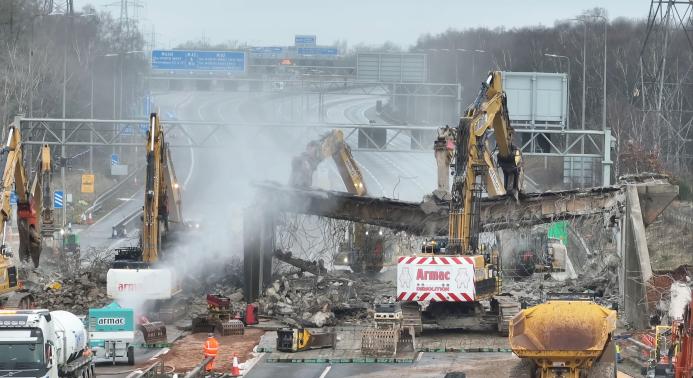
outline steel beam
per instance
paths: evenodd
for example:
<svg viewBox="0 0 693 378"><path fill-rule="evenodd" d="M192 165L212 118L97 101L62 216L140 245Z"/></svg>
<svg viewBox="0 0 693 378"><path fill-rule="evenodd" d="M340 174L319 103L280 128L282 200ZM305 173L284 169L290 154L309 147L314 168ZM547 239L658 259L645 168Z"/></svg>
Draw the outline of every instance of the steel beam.
<svg viewBox="0 0 693 378"><path fill-rule="evenodd" d="M227 148L213 137L221 133L232 133L234 129L251 128L293 128L305 130L318 129L344 129L348 135L354 132L378 129L390 134L381 148L359 148L354 146L351 150L367 152L404 152L431 153L433 144L421 145L418 139L413 140L422 148L406 149L392 146L396 135L411 136L420 132L428 132L432 135L437 130L437 126L415 125L374 125L362 123L332 123L324 122L302 123L260 122L220 122L169 120L164 120L169 134L182 133L186 137L170 141L170 148ZM15 122L19 122L24 133L34 138L23 141L26 145L107 146L121 146L134 147L142 144L130 141L122 141L122 127L115 127L118 131L114 132L114 125L137 127L137 125L148 122L146 119L100 119L78 118L74 119L17 117ZM602 160L604 167L604 183L608 183L605 176L609 174L611 137L609 131L595 130L567 130L548 128L518 129L514 132L519 136L528 135L526 142L520 146L524 156L570 157L589 157ZM551 140L549 151L542 151L536 141L540 138ZM591 148L585 153L573 151L576 144L587 144ZM55 133L57 129L66 131L66 135Z"/></svg>

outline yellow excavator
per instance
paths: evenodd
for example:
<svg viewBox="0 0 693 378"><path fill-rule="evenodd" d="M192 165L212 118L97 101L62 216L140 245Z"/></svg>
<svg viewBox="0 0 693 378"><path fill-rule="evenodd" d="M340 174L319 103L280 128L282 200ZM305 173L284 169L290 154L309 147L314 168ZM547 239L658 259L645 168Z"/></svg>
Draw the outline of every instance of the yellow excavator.
<svg viewBox="0 0 693 378"><path fill-rule="evenodd" d="M2 176L2 187L0 193L0 234L2 241L0 245L0 308L31 308L33 301L31 295L25 290L19 276L19 268L13 264L11 249L9 245L8 236L10 232L10 221L12 217L11 196L14 188L17 196L17 222L19 237L19 256L21 261L33 263L34 267L38 267L42 246L41 230L43 225L52 226L52 210L44 205L44 197L50 195L51 152L47 145L43 145L40 152L37 173L30 184L23 162L23 153L20 129L16 126L10 126L8 130L8 136L6 144L0 149L0 153L5 159L5 164Z"/></svg>
<svg viewBox="0 0 693 378"><path fill-rule="evenodd" d="M368 191L363 176L354 158L341 130L335 129L308 143L304 152L299 155L292 160L292 169L290 177L290 185L299 188L307 188L312 186L313 176L319 164L324 160L331 157L335 163L343 183L349 193L359 196L368 196ZM334 265L347 265L356 273L377 273L383 268L384 249L386 245L384 236L384 232L381 228L360 223L353 223L348 229L346 241L340 245L339 252L335 257Z"/></svg>
<svg viewBox="0 0 693 378"><path fill-rule="evenodd" d="M345 141L342 130L335 129L321 136L319 139L309 142L304 152L303 152L292 160L292 169L290 179L290 185L299 188L307 188L311 187L313 180L313 176L319 164L324 160L331 157L334 161L344 184L348 192L360 196L367 196L367 190L361 173L348 145Z"/></svg>
<svg viewBox="0 0 693 378"><path fill-rule="evenodd" d="M162 247L164 240L171 236L171 230L177 226L183 227L180 188L177 182L169 149L164 139L164 132L157 113L151 113L149 120L149 130L147 135L146 156L146 175L142 223L139 246L121 248L117 249L114 264L107 274L107 292L110 297L117 300L138 300L154 306L148 312L157 317L158 321L149 321L148 317L141 318L140 327L148 344L164 341L166 337L163 322L173 321L185 311L185 306L177 304L174 296L181 291L174 270L162 260Z"/></svg>
<svg viewBox="0 0 693 378"><path fill-rule="evenodd" d="M480 202L484 191L489 196L500 196L511 193L517 198L522 188L522 159L519 149L512 143L513 131L509 121L506 96L503 90L501 72L490 72L473 104L469 106L456 128L438 134L451 140L445 142L449 159L436 159L440 165L452 163L454 174L450 195L449 232L448 238L438 237L433 248L423 247L421 253L397 258L397 303L376 304L375 317L376 326L364 332L361 349L368 354L396 354L398 348L412 349L415 336L425 328L474 330L481 331L495 330L507 336L509 320L520 311L520 304L509 295L502 295L499 255L479 247L480 219ZM446 175L450 166L438 170ZM434 148L438 155L441 148ZM499 174L499 165L503 175Z"/></svg>

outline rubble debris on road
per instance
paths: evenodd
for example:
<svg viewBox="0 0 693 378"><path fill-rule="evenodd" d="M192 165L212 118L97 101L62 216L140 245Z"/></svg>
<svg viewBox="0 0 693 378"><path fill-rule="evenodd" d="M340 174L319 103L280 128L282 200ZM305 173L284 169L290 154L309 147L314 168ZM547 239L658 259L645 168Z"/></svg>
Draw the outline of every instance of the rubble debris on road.
<svg viewBox="0 0 693 378"><path fill-rule="evenodd" d="M106 293L106 285L105 281L100 281L100 273L84 272L74 276L63 276L56 273L48 277L39 276L32 281L33 286L30 290L34 298L37 307L42 308L47 308L53 310L63 310L78 314L86 314L89 308L95 308L102 307L111 302Z"/></svg>
<svg viewBox="0 0 693 378"><path fill-rule="evenodd" d="M594 293L597 298L596 302L603 305L609 306L613 303L618 303L618 268L620 261L614 253L606 252L601 257L588 259L587 264L581 271L576 279L556 280L550 274L538 273L526 278L509 279L504 281L503 290L511 294L527 307L543 303L546 299L546 294L554 292L567 292L580 293L588 291Z"/></svg>
<svg viewBox="0 0 693 378"><path fill-rule="evenodd" d="M292 327L314 327L333 326L339 322L356 324L367 323L369 319L368 310L374 299L382 295L393 295L395 288L393 283L379 281L378 279L358 275L340 276L330 274L322 276L301 275L297 274L284 274L264 291L264 295L258 299L260 314L274 317Z"/></svg>

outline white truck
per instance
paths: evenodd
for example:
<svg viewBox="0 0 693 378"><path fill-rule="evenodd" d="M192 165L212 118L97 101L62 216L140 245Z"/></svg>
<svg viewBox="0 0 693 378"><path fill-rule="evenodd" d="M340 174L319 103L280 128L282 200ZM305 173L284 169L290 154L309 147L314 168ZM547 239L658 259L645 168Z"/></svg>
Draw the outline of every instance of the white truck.
<svg viewBox="0 0 693 378"><path fill-rule="evenodd" d="M58 377L94 377L94 366L93 359L87 345L87 333L83 323L76 315L65 311L50 311L43 309L37 310L0 310L0 376L53 378Z"/></svg>

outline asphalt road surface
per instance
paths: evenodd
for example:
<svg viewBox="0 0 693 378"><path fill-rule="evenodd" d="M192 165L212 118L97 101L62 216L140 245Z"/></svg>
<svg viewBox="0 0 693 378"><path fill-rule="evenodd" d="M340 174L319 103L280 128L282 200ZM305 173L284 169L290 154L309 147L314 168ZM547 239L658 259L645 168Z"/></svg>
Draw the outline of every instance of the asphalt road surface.
<svg viewBox="0 0 693 378"><path fill-rule="evenodd" d="M160 353L164 353L162 349L136 349L135 358L135 366L130 366L124 359L116 361L115 365L110 361L97 360L95 372L97 377L112 377L117 378L122 377L124 378L130 376L135 371L150 366L150 360Z"/></svg>
<svg viewBox="0 0 693 378"><path fill-rule="evenodd" d="M368 378L417 377L428 378L444 377L446 373L455 372L464 372L467 378L484 377L508 377L513 368L518 364L519 359L510 353L422 353L414 363L391 364L369 363L320 364L292 363L266 363L263 357L250 371L245 377L252 378L272 377L301 378L361 377Z"/></svg>

